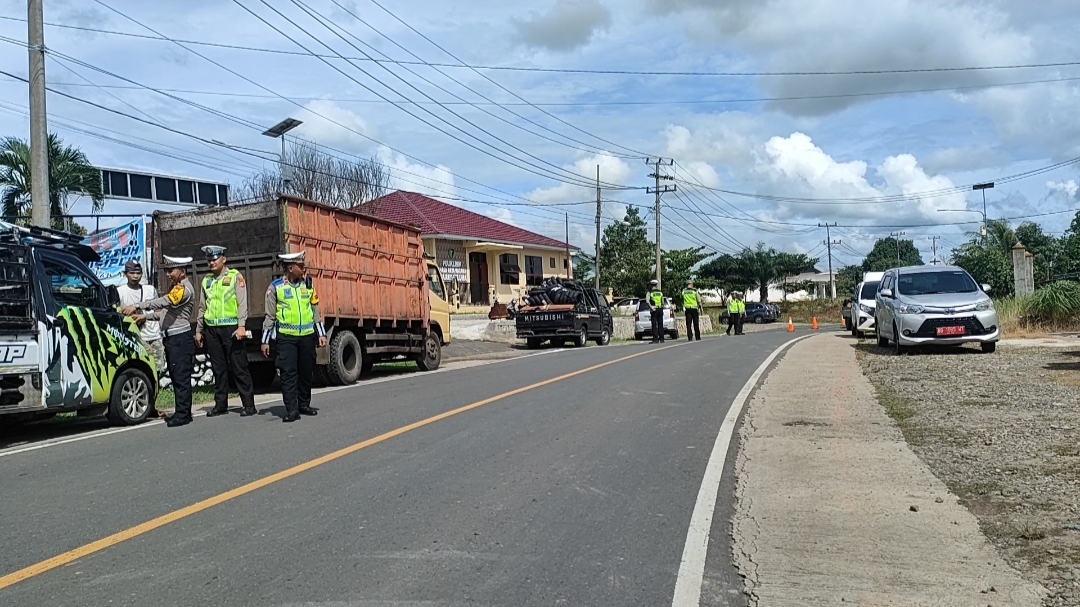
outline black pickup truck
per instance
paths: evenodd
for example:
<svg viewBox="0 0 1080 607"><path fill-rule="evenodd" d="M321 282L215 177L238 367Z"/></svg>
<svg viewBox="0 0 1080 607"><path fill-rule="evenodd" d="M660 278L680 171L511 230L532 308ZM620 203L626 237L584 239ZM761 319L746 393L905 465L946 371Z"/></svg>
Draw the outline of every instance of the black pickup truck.
<svg viewBox="0 0 1080 607"><path fill-rule="evenodd" d="M525 339L529 348L537 348L549 340L555 345L561 345L568 341L579 347L584 347L590 339L601 345L608 345L613 333L613 315L604 296L593 288L573 281L560 281L557 285L550 285L531 291L525 305L516 313L516 330L518 339ZM571 301L575 303L562 303Z"/></svg>

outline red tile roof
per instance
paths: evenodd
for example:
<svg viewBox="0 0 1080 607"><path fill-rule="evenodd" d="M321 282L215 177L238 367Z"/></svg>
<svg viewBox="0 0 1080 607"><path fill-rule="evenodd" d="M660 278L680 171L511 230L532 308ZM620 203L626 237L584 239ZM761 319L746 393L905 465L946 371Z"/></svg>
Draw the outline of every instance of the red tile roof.
<svg viewBox="0 0 1080 607"><path fill-rule="evenodd" d="M404 191L396 191L353 208L357 211L399 223L418 225L425 236L436 235L457 236L480 240L563 248L567 247L565 243L417 193ZM577 250L576 246L570 245L570 249Z"/></svg>

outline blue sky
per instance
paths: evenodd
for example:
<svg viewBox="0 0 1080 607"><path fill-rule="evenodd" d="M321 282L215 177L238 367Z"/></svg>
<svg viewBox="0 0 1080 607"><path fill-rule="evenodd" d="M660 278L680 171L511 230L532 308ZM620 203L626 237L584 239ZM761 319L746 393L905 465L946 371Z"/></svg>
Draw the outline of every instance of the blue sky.
<svg viewBox="0 0 1080 607"><path fill-rule="evenodd" d="M556 237L563 236L563 211L570 211L571 242L592 251L594 204L567 205L595 199L595 189L567 182L594 179L597 164L606 183L639 188L652 184L640 153L676 158L679 195L664 195L664 247L704 246L722 252L761 241L780 249L824 256L822 221L842 225L834 231L836 264L856 263L877 238L902 228L930 260L930 235L946 249L977 227L978 215L939 210L982 207L976 192L928 193L1017 174L1080 156L1079 66L904 73L897 70L1061 63L1077 58L1080 4L1074 1L1006 2L646 0L436 1L381 2L393 15L366 0L125 1L45 1L45 14L46 26L47 78L57 90L203 138L265 151L261 158L233 152L51 94L48 101L52 130L85 151L93 163L240 183L279 148L259 132L289 115L305 122L295 133L335 152L375 158L391 167L399 188L488 202L462 206ZM999 185L987 197L991 217L1017 217L1077 209L1078 165ZM572 73L407 66L445 91L394 64L316 58L240 6L244 5L313 52L330 56L384 53L391 59L456 64L433 41L469 65L564 70L727 72L729 76ZM0 77L0 135L28 136L26 84ZM174 39L291 51L296 55L187 45L245 78L238 77L170 41L85 31L73 27L156 36L140 23ZM627 203L651 209L652 197L642 189L605 189L604 219L621 216ZM0 1L0 36L25 42L25 1ZM6 42L0 69L25 77L26 52ZM536 107L483 105L501 121L467 104L414 106L427 98L449 101L550 104ZM247 122L245 126L127 82L157 88ZM1053 233L1067 229L1071 212L1033 218ZM72 130L73 125L185 159L139 150ZM113 201L105 212L152 212L153 206ZM304 7L328 18L345 40L302 11ZM485 154L425 124L417 116L491 153ZM695 185L708 186L755 196L718 193ZM529 162L541 176L512 166Z"/></svg>

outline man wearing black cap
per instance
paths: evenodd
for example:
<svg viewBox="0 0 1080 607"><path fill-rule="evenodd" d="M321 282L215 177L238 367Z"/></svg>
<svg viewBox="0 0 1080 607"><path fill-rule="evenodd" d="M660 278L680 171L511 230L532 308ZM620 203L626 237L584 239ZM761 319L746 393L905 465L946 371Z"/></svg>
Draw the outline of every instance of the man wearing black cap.
<svg viewBox="0 0 1080 607"><path fill-rule="evenodd" d="M117 288L121 306L128 306L159 297L156 290L152 285L141 283L143 275L143 269L141 264L138 260L132 259L125 264L124 271L127 283ZM142 340L147 350L155 360L156 370L159 379L166 373L165 353L162 341L162 334L158 321L141 314L134 314L133 318L139 327ZM161 416L156 409L152 409L147 415L152 418Z"/></svg>
<svg viewBox="0 0 1080 607"><path fill-rule="evenodd" d="M230 371L235 382L243 408L242 416L256 415L253 387L243 340L247 337L246 323L248 315L248 301L245 279L238 270L226 268L226 248L218 246L205 246L201 248L206 255L211 272L203 280L203 297L197 320L195 344L202 347L204 337L215 381L215 406L206 415L210 417L227 413Z"/></svg>
<svg viewBox="0 0 1080 607"><path fill-rule="evenodd" d="M192 285L188 279L186 269L192 262L191 257L180 258L163 256L164 266L173 286L165 296L126 306L121 309L122 314L131 316L137 311L157 311L145 316L159 321L164 335L163 342L171 384L174 392L175 410L173 415L166 417L166 426L175 427L189 424L192 420L192 403L191 378L194 367L195 344L192 334L190 320L194 301Z"/></svg>

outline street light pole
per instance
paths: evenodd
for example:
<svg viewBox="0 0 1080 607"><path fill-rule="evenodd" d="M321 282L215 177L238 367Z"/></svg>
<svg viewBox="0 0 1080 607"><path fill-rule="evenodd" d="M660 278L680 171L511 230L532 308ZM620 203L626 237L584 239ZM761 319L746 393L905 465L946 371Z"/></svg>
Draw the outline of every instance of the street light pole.
<svg viewBox="0 0 1080 607"><path fill-rule="evenodd" d="M285 160L285 141L284 134L302 124L302 121L291 118L287 118L264 132L262 134L269 137L281 139L280 171L283 187L289 181L288 177L289 173Z"/></svg>
<svg viewBox="0 0 1080 607"><path fill-rule="evenodd" d="M983 207L982 209L983 225L981 232L983 242L985 242L987 228L986 209L986 197L985 193L986 189L990 189L994 188L994 182L984 182L986 183L976 184L971 187L973 191L977 190L982 192L982 197Z"/></svg>

